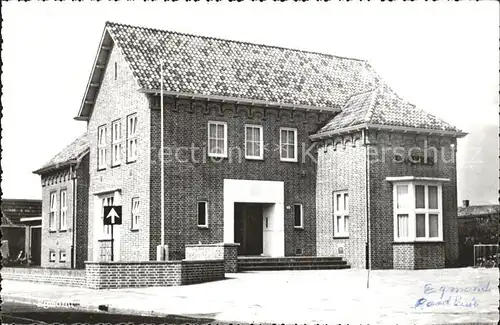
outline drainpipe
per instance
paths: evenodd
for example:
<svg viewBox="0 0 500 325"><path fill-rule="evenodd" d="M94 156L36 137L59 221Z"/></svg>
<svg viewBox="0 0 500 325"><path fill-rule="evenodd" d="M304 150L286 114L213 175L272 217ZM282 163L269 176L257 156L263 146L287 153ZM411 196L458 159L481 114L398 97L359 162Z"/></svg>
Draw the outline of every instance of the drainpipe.
<svg viewBox="0 0 500 325"><path fill-rule="evenodd" d="M76 175L73 174L73 166L70 166L70 173L72 180L73 194L72 215L72 231L71 262L71 268L76 268L76 214L76 200L77 194L76 181L77 183Z"/></svg>
<svg viewBox="0 0 500 325"><path fill-rule="evenodd" d="M164 145L164 108L163 79L163 58L160 65L160 74L161 78L160 82L161 86L160 93L160 102L161 110L160 108L161 120L160 118L161 124L161 169L161 249L160 247L161 253L161 260L167 260L165 249L165 226L164 195L165 195L164 190Z"/></svg>
<svg viewBox="0 0 500 325"><path fill-rule="evenodd" d="M366 245L366 269L368 269L367 288L369 288L369 275L371 266L370 255L370 238L371 240L370 231L371 227L370 226L370 183L369 148L369 144L367 138L367 131L362 130L362 135L365 147L365 161L366 165L365 170L366 176L365 178L366 182L365 186L366 208L366 216L367 220L366 225L367 234Z"/></svg>

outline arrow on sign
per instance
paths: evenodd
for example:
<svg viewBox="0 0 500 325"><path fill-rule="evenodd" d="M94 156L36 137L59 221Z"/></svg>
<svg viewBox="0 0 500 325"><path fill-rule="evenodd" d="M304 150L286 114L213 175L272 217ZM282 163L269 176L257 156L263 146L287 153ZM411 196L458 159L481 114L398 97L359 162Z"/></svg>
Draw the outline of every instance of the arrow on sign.
<svg viewBox="0 0 500 325"><path fill-rule="evenodd" d="M121 224L122 217L121 216L121 206L107 206L109 207L105 207L104 215L104 224L107 225Z"/></svg>

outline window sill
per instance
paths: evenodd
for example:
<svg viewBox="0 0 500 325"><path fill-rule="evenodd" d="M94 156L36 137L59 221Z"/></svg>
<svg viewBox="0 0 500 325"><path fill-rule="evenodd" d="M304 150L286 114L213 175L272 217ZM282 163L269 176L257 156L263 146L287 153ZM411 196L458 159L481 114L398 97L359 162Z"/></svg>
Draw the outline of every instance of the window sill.
<svg viewBox="0 0 500 325"><path fill-rule="evenodd" d="M135 160L127 160L126 164L131 164L136 162L137 160L137 158L133 159Z"/></svg>
<svg viewBox="0 0 500 325"><path fill-rule="evenodd" d="M262 161L265 159L263 157L259 157L245 156L246 161L247 160L251 160Z"/></svg>
<svg viewBox="0 0 500 325"><path fill-rule="evenodd" d="M410 240L406 241L395 241L392 243L393 245L404 244L414 245L417 244L445 244L445 241L441 240Z"/></svg>
<svg viewBox="0 0 500 325"><path fill-rule="evenodd" d="M98 167L97 169L98 173L100 171L106 170L106 167Z"/></svg>
<svg viewBox="0 0 500 325"><path fill-rule="evenodd" d="M340 234L338 235L334 235L333 238L336 239L349 239L349 235L347 234Z"/></svg>
<svg viewBox="0 0 500 325"><path fill-rule="evenodd" d="M118 167L122 166L121 165L121 163L116 163L118 164L112 165L111 166L112 169Z"/></svg>
<svg viewBox="0 0 500 325"><path fill-rule="evenodd" d="M303 231L304 229L304 227L302 226L294 226L294 229L297 230Z"/></svg>
<svg viewBox="0 0 500 325"><path fill-rule="evenodd" d="M139 232L139 228L131 228L130 231L133 232Z"/></svg>
<svg viewBox="0 0 500 325"><path fill-rule="evenodd" d="M201 225L196 226L199 228L197 229L209 229L209 226L207 225L205 226Z"/></svg>
<svg viewBox="0 0 500 325"><path fill-rule="evenodd" d="M58 231L55 229L49 229L49 233L55 233Z"/></svg>
<svg viewBox="0 0 500 325"><path fill-rule="evenodd" d="M65 229L59 229L59 232L66 232L69 230Z"/></svg>
<svg viewBox="0 0 500 325"><path fill-rule="evenodd" d="M296 163L299 161L296 159L288 159L280 158L281 163L282 162L291 163Z"/></svg>
<svg viewBox="0 0 500 325"><path fill-rule="evenodd" d="M226 159L228 158L228 157L227 153L226 155L220 155L208 154L207 156L210 158Z"/></svg>
<svg viewBox="0 0 500 325"><path fill-rule="evenodd" d="M55 263L55 260L49 260L50 263Z"/></svg>

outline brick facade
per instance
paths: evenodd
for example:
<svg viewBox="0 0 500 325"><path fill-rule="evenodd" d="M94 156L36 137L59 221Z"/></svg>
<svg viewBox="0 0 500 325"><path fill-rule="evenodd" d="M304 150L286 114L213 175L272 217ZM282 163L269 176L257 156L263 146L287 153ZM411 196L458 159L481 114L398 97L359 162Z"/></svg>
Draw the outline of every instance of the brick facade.
<svg viewBox="0 0 500 325"><path fill-rule="evenodd" d="M238 248L239 244L223 243L217 244L206 244L186 245L185 250L186 260L204 260L223 259L224 261L225 272L229 273L233 273L237 272L237 264Z"/></svg>
<svg viewBox="0 0 500 325"><path fill-rule="evenodd" d="M48 268L35 268L3 267L1 271L2 279L21 281L27 281L45 283L67 286L84 287L86 286L85 274L85 270L72 270Z"/></svg>
<svg viewBox="0 0 500 325"><path fill-rule="evenodd" d="M88 260L88 216L89 208L88 210L89 186L89 155L87 154L81 161L76 170L76 175L77 179L76 184L77 191L76 192L76 221L75 230L77 235L75 241L76 245L75 250L75 267L79 269L85 268L84 262Z"/></svg>
<svg viewBox="0 0 500 325"><path fill-rule="evenodd" d="M149 260L149 211L150 205L149 201L150 145L150 112L146 96L138 92L138 86L127 64L118 48L114 47L111 51L100 88L88 126L87 130L90 147L89 172L90 182L88 202L88 223L88 260L96 260L100 250L96 246L98 239L102 238L101 199L103 195L114 195L114 205L122 205L123 224L115 227L116 249L115 260L126 261ZM137 113L138 121L137 128L138 150L138 159L134 162L126 163L127 115ZM111 135L112 121L121 120L121 165L111 168ZM97 130L100 125L106 125L106 168L98 171L97 154ZM140 224L138 230L131 230L131 202L136 196L140 201Z"/></svg>
<svg viewBox="0 0 500 325"><path fill-rule="evenodd" d="M256 107L166 98L164 114L165 126L165 233L166 243L169 247L170 259L184 259L184 247L187 244L223 242L223 179L233 179L283 181L285 193L285 206L291 206L295 203L303 203L304 219L304 229L293 229L293 209L285 209L285 255L295 255L296 249L302 249L303 255L316 255L316 204L315 200L316 174L315 159L305 158L302 163L302 146L306 150L312 143L308 137L318 130L320 122L327 116L314 112L307 113ZM156 153L160 145L160 119L159 98L155 97L151 99L151 138L152 148L150 181L151 185L151 224L150 259L156 257L156 245L160 245L160 166L159 157ZM208 121L225 121L228 126L228 157L217 162L208 157L206 151ZM265 149L263 160L246 160L244 156L245 140L245 124L253 124L262 125ZM279 127L292 127L298 129L298 163L280 162L279 143ZM205 200L209 202L209 212L210 217L208 229L197 228L197 200ZM176 162L173 156L175 148L185 148L179 157L187 162ZM189 148L193 145L199 148L191 160Z"/></svg>
<svg viewBox="0 0 500 325"><path fill-rule="evenodd" d="M393 257L394 269L424 269L445 268L445 260L444 243L395 243L393 246Z"/></svg>
<svg viewBox="0 0 500 325"><path fill-rule="evenodd" d="M367 229L366 220L366 149L362 142L360 133L340 137L339 136L327 141L325 145L318 147L318 170L316 190L317 194L317 256L339 256L339 248L343 246L344 256L353 268L364 268L366 256ZM348 191L349 199L349 238L334 238L334 232L333 205L335 191Z"/></svg>

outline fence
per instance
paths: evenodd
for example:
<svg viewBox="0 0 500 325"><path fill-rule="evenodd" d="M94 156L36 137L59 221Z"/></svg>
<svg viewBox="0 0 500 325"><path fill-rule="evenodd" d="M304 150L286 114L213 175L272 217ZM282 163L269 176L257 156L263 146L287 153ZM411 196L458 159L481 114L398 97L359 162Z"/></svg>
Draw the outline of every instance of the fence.
<svg viewBox="0 0 500 325"><path fill-rule="evenodd" d="M474 244L474 267L498 267L500 259L499 245L495 244Z"/></svg>

